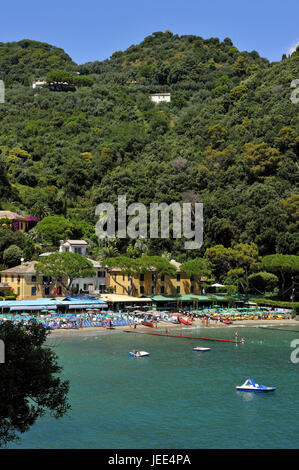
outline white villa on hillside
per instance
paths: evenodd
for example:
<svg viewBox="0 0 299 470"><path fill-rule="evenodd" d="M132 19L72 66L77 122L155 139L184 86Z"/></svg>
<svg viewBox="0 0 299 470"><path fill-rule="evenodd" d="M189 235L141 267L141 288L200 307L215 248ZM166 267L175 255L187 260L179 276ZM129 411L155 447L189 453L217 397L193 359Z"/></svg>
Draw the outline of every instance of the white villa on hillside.
<svg viewBox="0 0 299 470"><path fill-rule="evenodd" d="M170 102L171 100L171 94L169 93L154 93L156 94L151 94L150 97L151 101L156 102L154 103L166 102Z"/></svg>
<svg viewBox="0 0 299 470"><path fill-rule="evenodd" d="M40 88L44 88L42 87L46 86L47 82L45 81L35 81L34 83L33 81L32 87L33 89Z"/></svg>
<svg viewBox="0 0 299 470"><path fill-rule="evenodd" d="M87 256L88 252L88 244L86 241L82 240L60 240L60 245L59 252L70 252L80 254L84 256Z"/></svg>

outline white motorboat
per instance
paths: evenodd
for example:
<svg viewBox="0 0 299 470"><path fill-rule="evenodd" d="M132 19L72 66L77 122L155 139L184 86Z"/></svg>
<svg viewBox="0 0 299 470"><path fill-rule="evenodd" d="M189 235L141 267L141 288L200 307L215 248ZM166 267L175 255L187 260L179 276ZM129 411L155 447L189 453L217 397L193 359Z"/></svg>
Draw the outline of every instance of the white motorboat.
<svg viewBox="0 0 299 470"><path fill-rule="evenodd" d="M212 348L197 347L193 348L194 351L204 352L212 350L210 349Z"/></svg>
<svg viewBox="0 0 299 470"><path fill-rule="evenodd" d="M137 351L133 350L135 351L129 353L130 356L137 357L142 357L149 356L149 353L145 351Z"/></svg>
<svg viewBox="0 0 299 470"><path fill-rule="evenodd" d="M236 389L240 391L255 392L268 392L273 391L277 388L275 387L268 387L264 385L260 385L256 383L255 383L253 379L250 378L246 380L243 385L237 386L236 385Z"/></svg>

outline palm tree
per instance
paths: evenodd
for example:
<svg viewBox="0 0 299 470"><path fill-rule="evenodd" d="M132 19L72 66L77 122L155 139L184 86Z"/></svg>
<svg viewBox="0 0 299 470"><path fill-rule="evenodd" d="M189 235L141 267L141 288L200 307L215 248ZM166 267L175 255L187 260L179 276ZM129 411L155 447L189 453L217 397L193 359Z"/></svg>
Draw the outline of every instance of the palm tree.
<svg viewBox="0 0 299 470"><path fill-rule="evenodd" d="M147 253L148 249L148 245L146 240L142 238L138 238L135 243L134 245L134 249L139 251L141 255Z"/></svg>
<svg viewBox="0 0 299 470"><path fill-rule="evenodd" d="M67 216L68 202L68 192L66 187L61 189L60 189L57 194L56 200L60 203L62 211L63 216L65 217Z"/></svg>
<svg viewBox="0 0 299 470"><path fill-rule="evenodd" d="M108 246L106 247L102 247L98 249L96 254L95 255L95 259L102 262L106 260L107 259L116 257L119 253L116 247L112 246Z"/></svg>
<svg viewBox="0 0 299 470"><path fill-rule="evenodd" d="M31 211L34 216L38 217L39 220L47 216L51 215L51 209L41 201L38 201L32 206Z"/></svg>
<svg viewBox="0 0 299 470"><path fill-rule="evenodd" d="M27 232L27 236L33 241L36 243L41 242L41 238L42 238L40 233L34 227Z"/></svg>

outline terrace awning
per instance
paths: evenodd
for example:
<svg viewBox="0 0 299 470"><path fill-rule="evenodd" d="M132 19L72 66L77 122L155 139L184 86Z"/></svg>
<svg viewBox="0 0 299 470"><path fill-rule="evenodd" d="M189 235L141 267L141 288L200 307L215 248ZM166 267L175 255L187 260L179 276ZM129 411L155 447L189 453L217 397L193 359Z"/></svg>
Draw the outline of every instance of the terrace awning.
<svg viewBox="0 0 299 470"><path fill-rule="evenodd" d="M70 309L74 309L97 308L97 309L108 308L108 305L104 303L99 304L95 305L91 304L86 304L82 303L84 304L74 304L76 305L69 304L68 307Z"/></svg>
<svg viewBox="0 0 299 470"><path fill-rule="evenodd" d="M43 310L44 308L44 306L32 306L28 305L30 306L13 306L9 307L10 309L10 311L14 311L35 310ZM52 308L56 309L56 306L52 306Z"/></svg>

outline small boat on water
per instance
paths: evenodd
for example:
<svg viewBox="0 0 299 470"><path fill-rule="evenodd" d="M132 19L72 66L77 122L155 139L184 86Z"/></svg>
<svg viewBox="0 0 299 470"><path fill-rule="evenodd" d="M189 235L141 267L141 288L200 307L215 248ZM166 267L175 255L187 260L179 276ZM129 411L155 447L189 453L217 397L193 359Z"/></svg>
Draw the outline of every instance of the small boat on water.
<svg viewBox="0 0 299 470"><path fill-rule="evenodd" d="M194 351L204 352L212 350L210 349L212 348L197 347L193 348Z"/></svg>
<svg viewBox="0 0 299 470"><path fill-rule="evenodd" d="M129 355L135 357L142 357L149 356L149 353L145 351L136 351L134 350L133 352L129 352Z"/></svg>
<svg viewBox="0 0 299 470"><path fill-rule="evenodd" d="M268 392L273 391L277 388L275 387L268 387L264 385L260 385L256 383L255 383L253 379L250 378L246 380L243 385L239 386L236 386L236 389L240 391L255 392Z"/></svg>
<svg viewBox="0 0 299 470"><path fill-rule="evenodd" d="M229 325L234 323L228 319L224 319L226 320L222 320L222 323Z"/></svg>

